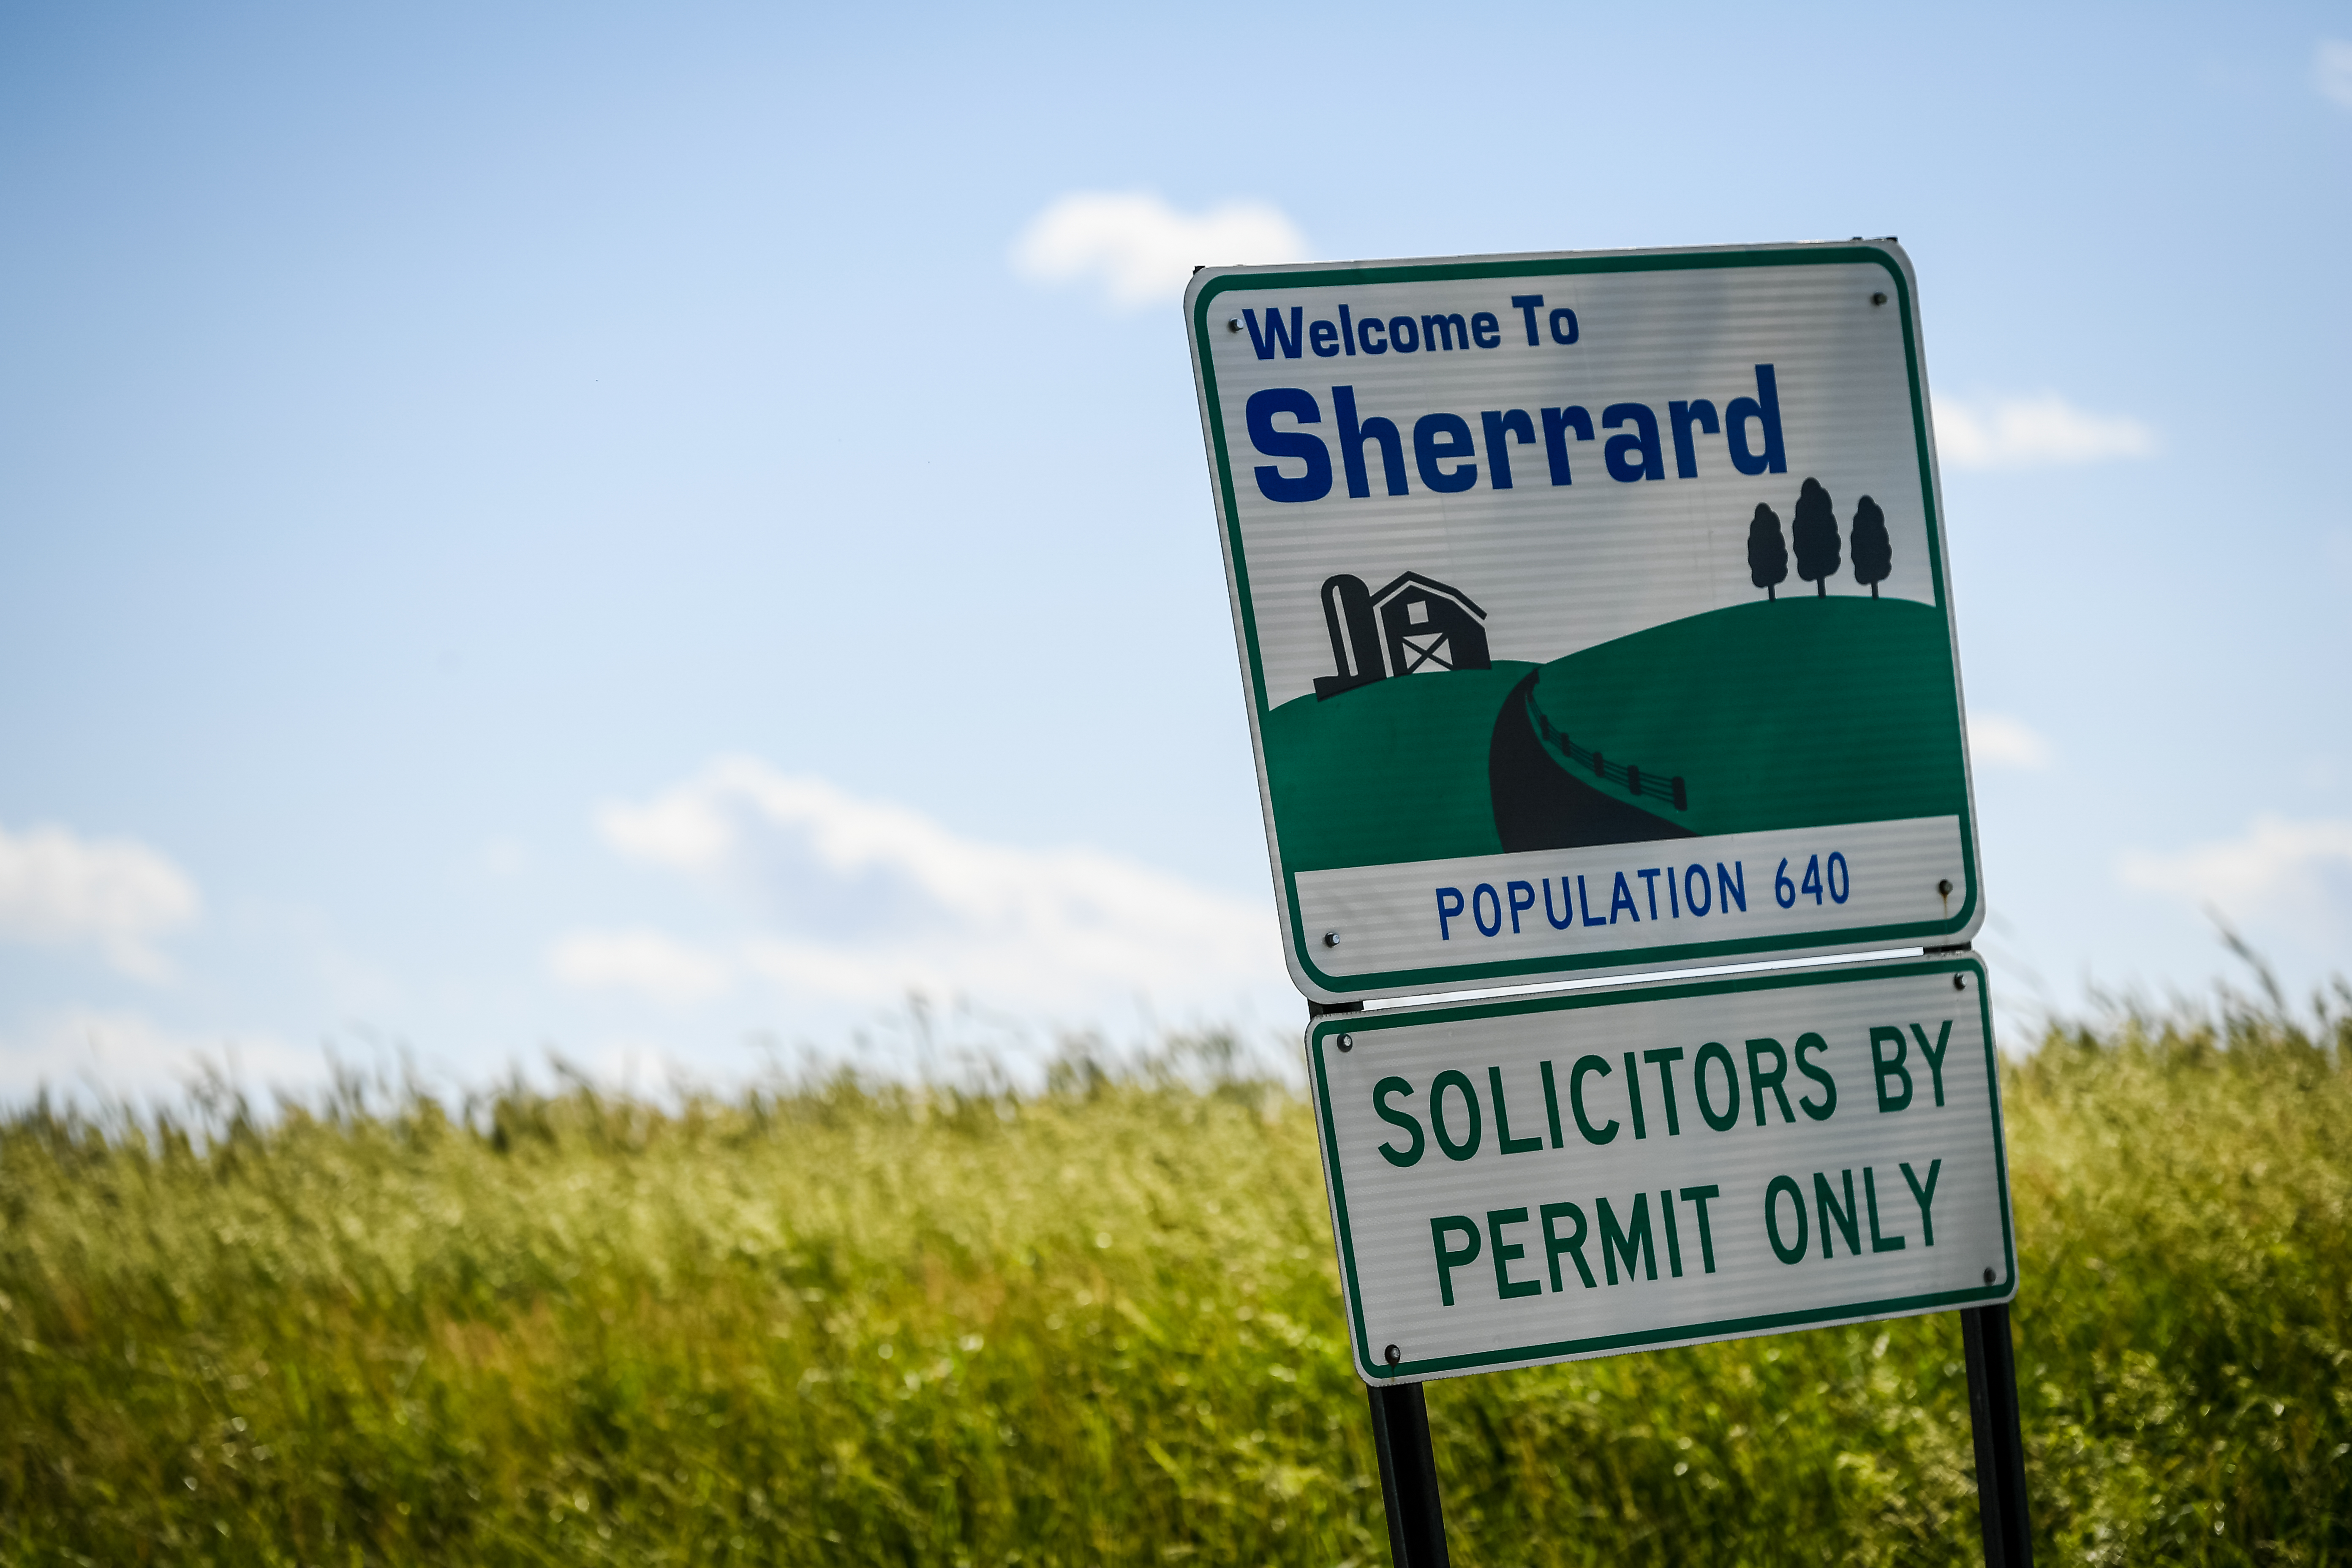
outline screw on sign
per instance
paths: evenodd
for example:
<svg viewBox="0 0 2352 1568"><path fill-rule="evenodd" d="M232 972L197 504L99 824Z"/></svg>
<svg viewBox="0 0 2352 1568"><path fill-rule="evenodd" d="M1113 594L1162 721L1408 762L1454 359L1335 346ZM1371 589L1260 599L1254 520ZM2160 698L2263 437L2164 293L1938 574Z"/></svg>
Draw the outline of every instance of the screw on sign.
<svg viewBox="0 0 2352 1568"><path fill-rule="evenodd" d="M1184 307L1287 967L1309 1004L1308 1055L1355 1365L1368 1387L1394 1559L1409 1568L1447 1560L1422 1383L1430 1378L1912 1313L1960 1313L1989 1563L2030 1562L2008 1304L2017 1288L1988 998L1970 943L1984 910L1914 270L1893 238L1852 242L1194 270ZM1710 968L1906 949L1923 958L1727 976ZM1610 979L1609 988L1445 1005L1410 1000L1571 980Z"/></svg>

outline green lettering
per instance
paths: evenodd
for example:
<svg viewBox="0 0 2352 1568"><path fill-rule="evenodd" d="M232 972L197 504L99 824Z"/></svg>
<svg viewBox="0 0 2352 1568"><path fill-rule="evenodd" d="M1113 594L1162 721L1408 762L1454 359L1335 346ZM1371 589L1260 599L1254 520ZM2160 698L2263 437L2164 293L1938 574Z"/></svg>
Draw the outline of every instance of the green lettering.
<svg viewBox="0 0 2352 1568"><path fill-rule="evenodd" d="M1584 1078L1591 1071L1608 1077L1613 1070L1602 1058L1589 1055L1580 1058L1572 1069L1570 1098L1572 1114L1580 1132L1588 1142L1598 1145L1609 1143L1620 1131L1620 1123L1613 1118L1602 1129L1595 1130L1585 1110L1582 1089Z"/></svg>
<svg viewBox="0 0 2352 1568"><path fill-rule="evenodd" d="M1685 1053L1681 1047L1666 1047L1643 1052L1643 1059L1656 1065L1665 1102L1668 1136L1679 1135L1678 1110L1674 1091L1671 1064L1683 1058Z"/></svg>
<svg viewBox="0 0 2352 1568"><path fill-rule="evenodd" d="M1911 1076L1904 1063L1907 1055L1907 1046L1900 1028L1875 1026L1869 1032L1872 1060L1879 1111L1883 1113L1903 1110L1911 1103L1914 1090ZM1899 1077L1902 1086L1899 1096L1890 1094L1887 1088L1888 1079ZM1889 1041L1894 1045L1895 1056L1887 1058L1879 1047Z"/></svg>
<svg viewBox="0 0 2352 1568"><path fill-rule="evenodd" d="M1606 1197L1596 1200L1606 1273L1610 1285L1618 1284L1617 1261L1622 1256L1629 1282L1633 1278L1638 1258L1646 1267L1646 1278L1654 1282L1657 1277L1646 1193L1641 1193L1633 1200L1630 1228L1622 1231Z"/></svg>
<svg viewBox="0 0 2352 1568"><path fill-rule="evenodd" d="M1746 1045L1756 1121L1759 1127L1768 1125L1764 1094L1769 1088L1777 1100L1784 1122L1793 1122L1795 1116L1783 1085L1789 1068L1786 1052L1776 1039L1761 1037L1747 1040ZM1773 1065L1768 1072L1763 1064L1768 1052Z"/></svg>
<svg viewBox="0 0 2352 1568"><path fill-rule="evenodd" d="M1769 1243L1776 1256L1785 1266L1801 1263L1805 1256L1809 1238L1809 1226L1802 1192L1793 1179L1784 1174L1775 1177L1768 1186L1765 1215ZM1783 1243L1777 1223L1777 1201L1784 1193L1791 1200L1797 1221L1796 1238L1792 1247Z"/></svg>
<svg viewBox="0 0 2352 1568"><path fill-rule="evenodd" d="M1795 1057L1799 1072L1821 1085L1825 1098L1817 1108L1811 1095L1801 1100L1800 1106L1810 1119L1817 1121L1827 1121L1833 1113L1837 1101L1837 1085L1832 1074L1810 1061L1809 1055L1814 1051L1826 1051L1829 1047L1821 1036L1812 1032L1799 1036L1795 1047Z"/></svg>
<svg viewBox="0 0 2352 1568"><path fill-rule="evenodd" d="M1720 1195L1719 1187L1714 1184L1680 1189L1681 1199L1693 1205L1696 1210L1701 1245L1704 1271L1711 1275L1717 1270L1712 1247L1709 1219L1706 1206L1707 1201Z"/></svg>
<svg viewBox="0 0 2352 1568"><path fill-rule="evenodd" d="M1924 1236L1924 1245L1931 1247L1935 1246L1930 1208L1940 1169L1940 1159L1932 1162L1924 1187L1916 1176L1910 1164L1905 1162L1900 1168L1912 1192L1920 1212Z"/></svg>
<svg viewBox="0 0 2352 1568"><path fill-rule="evenodd" d="M1510 1209L1491 1211L1486 1213L1487 1233L1499 1296L1506 1300L1540 1294L1542 1288L1541 1280L1516 1282L1509 1278L1508 1264L1524 1257L1526 1249L1523 1244L1505 1244L1501 1233L1503 1226L1528 1222L1528 1212L1524 1206Z"/></svg>
<svg viewBox="0 0 2352 1568"><path fill-rule="evenodd" d="M1490 1086L1496 1105L1499 1149L1505 1154L1540 1150L1542 1143L1540 1137L1531 1136L1516 1140L1509 1134L1507 1106L1499 1066L1489 1066Z"/></svg>
<svg viewBox="0 0 2352 1568"><path fill-rule="evenodd" d="M1437 1075L1433 1080L1431 1129L1443 1152L1450 1159L1459 1162L1472 1158L1477 1152L1482 1138L1483 1120L1478 1100L1468 1079L1461 1071L1449 1069ZM1465 1141L1457 1144L1450 1137L1444 1113L1443 1096L1448 1089L1458 1089L1468 1109L1468 1131Z"/></svg>
<svg viewBox="0 0 2352 1568"><path fill-rule="evenodd" d="M1857 1214L1851 1169L1843 1173L1844 1201L1843 1208L1839 1206L1824 1174L1817 1172L1813 1176L1817 1208L1820 1215L1824 1259L1834 1258L1832 1224L1845 1238L1850 1253L1859 1256L1861 1251Z"/></svg>
<svg viewBox="0 0 2352 1568"><path fill-rule="evenodd" d="M1450 1275L1454 1268L1465 1266L1478 1258L1481 1247L1478 1226L1466 1216L1456 1215L1433 1218L1430 1221L1444 1306L1451 1307L1455 1301ZM1449 1249L1444 1240L1449 1232L1467 1237L1467 1249Z"/></svg>
<svg viewBox="0 0 2352 1568"><path fill-rule="evenodd" d="M1906 1237L1898 1234L1882 1239L1873 1167L1864 1167L1864 1194L1868 1210L1869 1233L1874 1254L1905 1249Z"/></svg>
<svg viewBox="0 0 2352 1568"><path fill-rule="evenodd" d="M1939 1109L1946 1103L1941 1078L1941 1071L1948 1047L1952 1020L1947 1019L1942 1022L1937 1039L1933 1047L1928 1045L1924 1029L1915 1022L1910 1027L1930 1068L1935 1103Z"/></svg>
<svg viewBox="0 0 2352 1568"><path fill-rule="evenodd" d="M1580 1250L1587 1235L1587 1222L1580 1207L1573 1203L1562 1202L1541 1205L1538 1212L1542 1225L1552 1291L1559 1292L1564 1289L1559 1260L1563 1254L1571 1258L1585 1289L1596 1288L1596 1279ZM1564 1215L1573 1220L1574 1233L1567 1238L1559 1237L1553 1227L1555 1220Z"/></svg>
<svg viewBox="0 0 2352 1568"><path fill-rule="evenodd" d="M1694 1061L1694 1094L1702 1117L1712 1130L1718 1131L1730 1130L1739 1121L1738 1081L1736 1067L1727 1048L1719 1043L1711 1042L1700 1048ZM1707 1086L1707 1069L1711 1063L1719 1064L1727 1085L1727 1100L1719 1115L1711 1106Z"/></svg>
<svg viewBox="0 0 2352 1568"><path fill-rule="evenodd" d="M1425 1144L1423 1130L1417 1119L1408 1112L1392 1107L1387 1102L1392 1094L1410 1096L1415 1092L1408 1080L1400 1077L1389 1077L1380 1080L1374 1089L1375 1110L1381 1119L1406 1131L1412 1136L1409 1148L1401 1152L1383 1142L1379 1151L1388 1162L1397 1167L1409 1167L1417 1163L1424 1152Z"/></svg>

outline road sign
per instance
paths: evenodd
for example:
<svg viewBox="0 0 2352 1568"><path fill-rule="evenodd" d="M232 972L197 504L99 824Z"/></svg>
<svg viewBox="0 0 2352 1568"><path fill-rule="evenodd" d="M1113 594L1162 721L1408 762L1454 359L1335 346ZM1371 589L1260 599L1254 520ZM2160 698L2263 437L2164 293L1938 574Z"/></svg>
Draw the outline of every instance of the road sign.
<svg viewBox="0 0 2352 1568"><path fill-rule="evenodd" d="M1990 1013L1981 963L1963 956L1634 986L1492 1003L1325 1016L1309 1027L1307 1053L1356 1365L1368 1384L1416 1380L2006 1301L2015 1291L2015 1266Z"/></svg>
<svg viewBox="0 0 2352 1568"><path fill-rule="evenodd" d="M1973 816L1915 286L1907 259L1893 242L1202 270L1187 291L1187 313L1291 973L1307 995L1328 1001L1779 956L1965 942L1981 920Z"/></svg>

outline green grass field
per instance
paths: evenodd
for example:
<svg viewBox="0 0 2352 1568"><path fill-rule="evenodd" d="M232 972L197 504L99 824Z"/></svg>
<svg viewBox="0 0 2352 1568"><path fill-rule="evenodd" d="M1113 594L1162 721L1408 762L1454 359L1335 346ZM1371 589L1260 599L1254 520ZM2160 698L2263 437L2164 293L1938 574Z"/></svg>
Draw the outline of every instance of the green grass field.
<svg viewBox="0 0 2352 1568"><path fill-rule="evenodd" d="M1386 1549L1362 1390L1347 1368L1315 1142L1302 1104L1264 1083L1187 1087L1163 1069L1106 1078L1080 1063L1035 1097L824 1086L664 1112L579 1092L487 1102L468 1125L417 1100L370 1109L361 1093L259 1126L216 1103L207 1146L27 1112L0 1127L0 1561L34 1563L1385 1563ZM2038 1546L2043 1563L2343 1563L2352 1533L2352 1023L2309 1035L2241 1013L2228 1021L2053 1036L2005 1081L2023 1285L2016 1310ZM1443 1383L1429 1394L1457 1563L1969 1563L1979 1553L1958 1327L1948 1315Z"/></svg>

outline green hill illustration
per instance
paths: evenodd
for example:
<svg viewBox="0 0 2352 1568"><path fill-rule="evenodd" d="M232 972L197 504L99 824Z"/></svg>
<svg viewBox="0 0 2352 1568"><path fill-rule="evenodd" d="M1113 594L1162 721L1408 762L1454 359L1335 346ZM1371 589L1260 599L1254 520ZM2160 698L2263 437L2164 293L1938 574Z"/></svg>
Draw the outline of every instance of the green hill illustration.
<svg viewBox="0 0 2352 1568"><path fill-rule="evenodd" d="M1381 862L1962 813L1961 739L1950 702L1920 701L1920 693L1952 689L1949 639L1938 610L1906 600L1816 597L1747 604L1665 623L1539 666L1508 660L1366 681L1285 703L1266 717L1264 738L1285 867L1294 872Z"/></svg>

